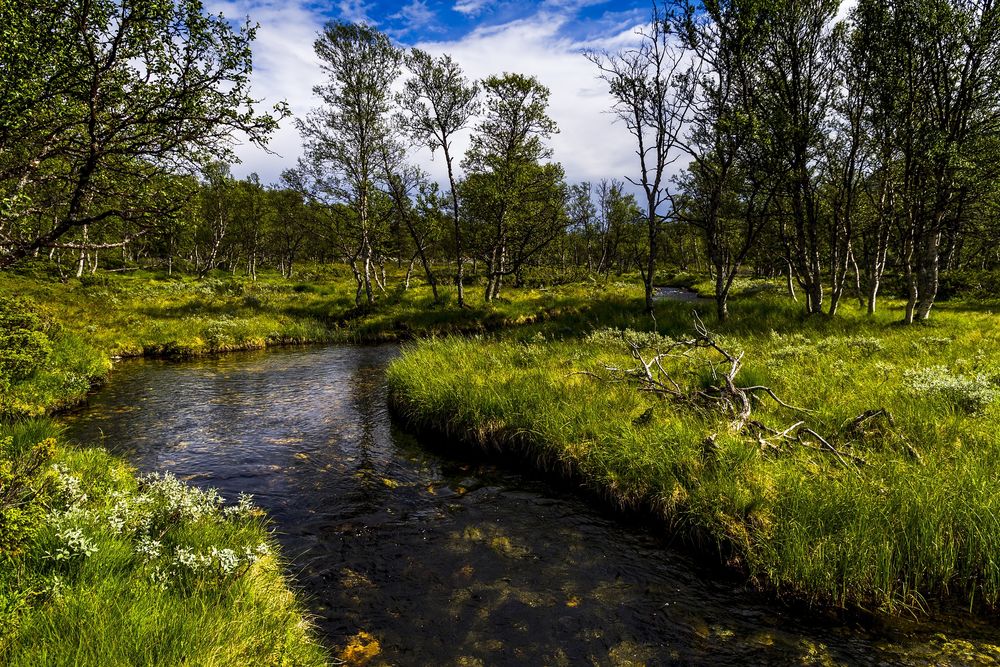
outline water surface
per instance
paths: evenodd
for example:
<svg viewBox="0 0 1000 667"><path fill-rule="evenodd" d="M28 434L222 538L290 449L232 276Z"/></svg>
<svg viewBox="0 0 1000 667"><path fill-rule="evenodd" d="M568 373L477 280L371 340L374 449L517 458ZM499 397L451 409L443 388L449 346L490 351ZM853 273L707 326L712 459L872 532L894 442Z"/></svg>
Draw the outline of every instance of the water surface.
<svg viewBox="0 0 1000 667"><path fill-rule="evenodd" d="M200 486L217 487L229 500L246 491L270 514L297 584L302 587L322 636L335 654L362 631L378 640L381 652L370 664L423 665L832 664L951 664L998 657L986 644L1000 643L996 627L967 619L936 627L904 621L872 628L790 609L746 590L740 581L717 570L712 557L696 559L668 543L662 531L630 524L591 507L572 491L472 458L456 458L434 442L420 442L397 428L388 415L383 370L397 348L343 346L228 355L181 363L138 361L119 364L109 385L91 398L88 406L66 419L71 437L80 442L100 444L131 459L142 471L169 471Z"/></svg>

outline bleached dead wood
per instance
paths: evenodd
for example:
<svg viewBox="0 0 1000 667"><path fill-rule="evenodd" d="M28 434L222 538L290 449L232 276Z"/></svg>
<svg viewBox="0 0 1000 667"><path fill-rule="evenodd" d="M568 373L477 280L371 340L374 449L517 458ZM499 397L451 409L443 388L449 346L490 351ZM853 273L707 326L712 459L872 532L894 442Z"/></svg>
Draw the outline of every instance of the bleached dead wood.
<svg viewBox="0 0 1000 667"><path fill-rule="evenodd" d="M834 445L803 420L781 429L772 428L753 418L754 402L769 398L782 408L803 415L811 414L810 410L792 405L781 399L773 389L764 385L741 386L736 380L743 365L744 353L730 350L706 326L696 311L694 318L694 337L666 341L658 346L644 345L623 335L623 339L636 365L631 367L604 366L604 375L588 371L575 372L608 383L634 382L640 391L650 392L665 400L686 404L699 409L709 406L725 411L730 417L728 427L731 432L749 435L755 438L762 450L777 453L787 448L803 447L831 455L842 465L856 473L858 467L866 464L865 460ZM695 386L682 382L680 376L708 367L714 383L707 387ZM882 411L869 411L846 423L848 427L859 428L871 419L886 414ZM669 361L684 360L681 371L668 371ZM706 441L714 443L717 434L711 434Z"/></svg>

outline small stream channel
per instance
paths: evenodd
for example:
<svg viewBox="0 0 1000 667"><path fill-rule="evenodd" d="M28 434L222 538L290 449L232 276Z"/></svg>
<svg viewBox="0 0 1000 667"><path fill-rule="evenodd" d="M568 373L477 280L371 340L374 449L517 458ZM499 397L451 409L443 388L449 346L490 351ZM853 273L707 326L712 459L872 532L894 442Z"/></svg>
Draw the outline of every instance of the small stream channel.
<svg viewBox="0 0 1000 667"><path fill-rule="evenodd" d="M746 590L740 581L713 568L714 556L698 559L672 547L654 531L595 509L572 491L473 457L453 458L399 430L388 414L383 370L398 348L340 346L237 354L179 363L147 360L119 364L110 383L77 412L64 418L71 439L101 446L128 457L142 471L169 471L197 485L217 487L229 500L246 491L270 514L297 584L302 588L321 635L334 652L362 630L379 639L382 653L370 664L420 665L831 664L951 664L991 655L985 645L1000 643L997 627L967 620L936 627L899 620L872 628L793 610Z"/></svg>

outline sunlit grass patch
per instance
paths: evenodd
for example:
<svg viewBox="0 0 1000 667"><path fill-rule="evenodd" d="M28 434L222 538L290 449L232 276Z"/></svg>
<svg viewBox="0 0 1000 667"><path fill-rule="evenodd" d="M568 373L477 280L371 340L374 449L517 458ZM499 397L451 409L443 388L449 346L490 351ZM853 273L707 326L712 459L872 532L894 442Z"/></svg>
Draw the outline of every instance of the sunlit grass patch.
<svg viewBox="0 0 1000 667"><path fill-rule="evenodd" d="M754 419L779 431L801 420L835 447L837 456L813 439L786 443L777 450L762 446L753 432L729 433L727 414L656 397L625 382L609 382L605 368L635 365L616 331L599 330L588 335L560 335L549 327L514 333L522 340L435 340L412 345L388 370L394 407L410 422L473 445L517 451L547 467L570 471L593 489L623 505L647 508L691 536L719 544L726 561L740 568L763 588L798 599L894 611L924 608L930 598L950 597L972 604L1000 603L1000 456L1000 318L989 312L940 307L931 326L902 327L894 310L870 318L847 304L838 318L804 318L791 300L766 294L734 302L732 322L716 327L724 344L744 354L739 383L765 386L808 413L794 413L768 400L754 401ZM631 336L648 344L690 333L690 303L659 304L654 335L651 320L625 309L614 323L639 330ZM696 374L676 376L699 387L714 380Z"/></svg>
<svg viewBox="0 0 1000 667"><path fill-rule="evenodd" d="M98 449L80 450L52 445L45 465L36 469L32 508L38 509L32 529L21 533L18 544L3 545L0 582L0 663L12 665L68 664L81 665L135 664L282 665L324 665L324 651L315 643L298 602L288 587L263 515L247 497L228 505L213 492L199 491L171 477L137 477L121 461ZM18 462L35 450L34 442L55 443L59 430L49 422L39 421L0 428L6 446L4 460ZM9 521L11 506L0 507L0 521Z"/></svg>
<svg viewBox="0 0 1000 667"><path fill-rule="evenodd" d="M428 287L415 280L409 290L403 290L392 274L386 293L379 293L376 305L355 306L353 279L335 267L318 272L309 283L263 274L259 280L219 276L201 280L138 272L131 275L98 275L56 283L9 273L0 273L0 291L21 297L22 310L40 322L49 348L27 374L14 378L0 401L0 413L9 417L38 415L75 404L110 371L112 358L142 356L182 358L272 346L330 342L381 342L447 335L489 333L512 327L547 327L571 334L596 322L617 320L625 312L630 319L638 309L637 291L633 285L585 283L508 290L503 298L491 304L482 303L470 288L468 308L456 307L453 288L440 287L441 301L435 304Z"/></svg>

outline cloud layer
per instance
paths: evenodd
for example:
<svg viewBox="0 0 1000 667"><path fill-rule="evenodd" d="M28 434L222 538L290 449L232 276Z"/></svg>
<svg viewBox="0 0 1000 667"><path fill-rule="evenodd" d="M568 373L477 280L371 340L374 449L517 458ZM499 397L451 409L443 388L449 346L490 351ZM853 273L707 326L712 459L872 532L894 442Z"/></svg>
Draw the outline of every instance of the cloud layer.
<svg viewBox="0 0 1000 667"><path fill-rule="evenodd" d="M423 42L417 46L434 54L449 53L465 70L469 76L477 79L503 72L516 72L533 75L551 90L549 113L561 131L550 140L555 160L562 163L570 181L620 178L631 171L634 156L629 136L608 112L613 104L605 84L596 77L596 68L581 54L584 48L598 46L592 42L580 42L561 36L560 30L569 16L550 12L541 12L535 16L494 27L478 29L458 41ZM458 147L464 151L467 134ZM620 39L616 33L608 38Z"/></svg>
<svg viewBox="0 0 1000 667"><path fill-rule="evenodd" d="M397 19L387 31L394 37L434 53L450 53L472 79L506 71L533 75L551 89L550 114L558 124L561 132L551 140L555 159L564 165L569 181L621 178L635 170L632 143L624 128L608 113L611 102L604 83L596 78L596 68L581 55L584 48L614 47L633 40L637 14L630 12L609 13L590 23L590 33L582 36L568 36L577 26L573 19L581 2L552 1L540 3L529 17L476 28L457 38L438 37L434 15L427 0L412 0L387 17ZM306 1L284 2L277 0L230 0L211 3L209 9L235 19L248 15L260 25L254 48L253 90L264 108L286 99L295 115L302 116L319 103L311 91L323 78L311 45L329 14L348 20L370 20L370 7L360 0L343 0L324 9ZM294 165L301 152L301 142L290 118L269 144L274 155L245 144L236 150L243 163L233 168L239 177L256 171L265 182L277 181L282 171ZM416 151L413 159L436 178L444 180L444 165L425 151ZM491 10L486 0L458 0L450 9L470 15ZM468 142L468 132L455 143L462 152Z"/></svg>

